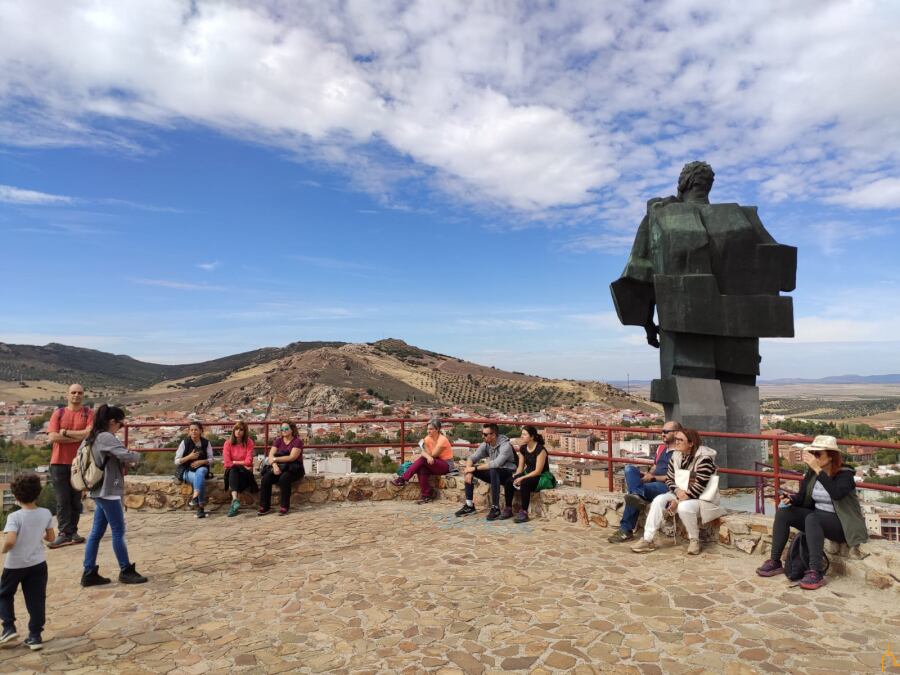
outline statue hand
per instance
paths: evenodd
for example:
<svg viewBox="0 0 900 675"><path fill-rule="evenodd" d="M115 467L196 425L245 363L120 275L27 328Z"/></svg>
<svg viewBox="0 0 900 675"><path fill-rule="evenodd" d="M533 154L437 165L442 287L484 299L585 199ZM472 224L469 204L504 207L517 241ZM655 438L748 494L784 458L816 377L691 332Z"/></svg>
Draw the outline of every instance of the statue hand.
<svg viewBox="0 0 900 675"><path fill-rule="evenodd" d="M658 348L660 347L658 336L658 328L655 324L651 323L645 327L647 342L651 347Z"/></svg>

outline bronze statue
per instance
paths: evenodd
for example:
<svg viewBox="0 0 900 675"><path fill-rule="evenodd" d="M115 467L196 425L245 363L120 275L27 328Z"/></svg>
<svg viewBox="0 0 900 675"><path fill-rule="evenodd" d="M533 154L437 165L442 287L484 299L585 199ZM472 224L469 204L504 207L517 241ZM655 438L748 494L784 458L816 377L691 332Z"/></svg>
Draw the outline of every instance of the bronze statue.
<svg viewBox="0 0 900 675"><path fill-rule="evenodd" d="M755 207L708 203L715 173L706 162L692 162L684 166L678 181L678 196L650 199L622 277L611 284L612 297L621 323L645 327L648 343L660 349L661 377L651 383L651 399L663 404L667 418L705 430L750 433L759 432L759 401L755 382L760 369L759 337L793 337L792 299L778 293L795 289L796 248L778 244L765 229ZM737 451L742 447L759 449L758 442L728 442L727 465L733 468L750 468L760 453Z"/></svg>

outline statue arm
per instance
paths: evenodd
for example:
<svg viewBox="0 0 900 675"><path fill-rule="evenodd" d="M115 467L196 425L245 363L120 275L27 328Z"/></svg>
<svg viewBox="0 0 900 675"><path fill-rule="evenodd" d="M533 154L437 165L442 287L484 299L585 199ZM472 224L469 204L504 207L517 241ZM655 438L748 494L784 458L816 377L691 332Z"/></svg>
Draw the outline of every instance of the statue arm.
<svg viewBox="0 0 900 675"><path fill-rule="evenodd" d="M620 321L625 325L637 325L645 328L648 343L658 348L658 328L653 321L655 306L655 295L653 283L653 270L650 255L649 220L646 215L639 226L628 262L620 278L610 285L610 289L616 311Z"/></svg>

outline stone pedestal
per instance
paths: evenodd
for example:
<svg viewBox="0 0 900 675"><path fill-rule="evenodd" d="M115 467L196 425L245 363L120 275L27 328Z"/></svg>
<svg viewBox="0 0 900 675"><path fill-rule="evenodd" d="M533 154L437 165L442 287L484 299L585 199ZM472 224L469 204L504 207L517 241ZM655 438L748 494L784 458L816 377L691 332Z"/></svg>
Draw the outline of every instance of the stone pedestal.
<svg viewBox="0 0 900 675"><path fill-rule="evenodd" d="M722 382L714 379L675 376L662 381L654 381L654 393L661 392L660 396L650 398L664 404L666 420L675 420L687 427L703 431L718 431L734 433L759 433L759 396L757 387ZM717 466L752 470L761 453L761 442L757 440L707 437L703 443L717 451ZM720 488L755 486L755 478L720 474Z"/></svg>

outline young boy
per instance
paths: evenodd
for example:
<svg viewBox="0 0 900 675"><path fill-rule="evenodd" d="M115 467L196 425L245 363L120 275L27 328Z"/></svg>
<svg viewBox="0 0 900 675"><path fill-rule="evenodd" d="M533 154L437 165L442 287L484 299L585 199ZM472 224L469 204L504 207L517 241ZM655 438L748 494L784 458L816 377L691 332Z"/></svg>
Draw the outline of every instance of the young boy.
<svg viewBox="0 0 900 675"><path fill-rule="evenodd" d="M1 552L7 553L0 583L0 619L2 623L2 633L0 637L0 647L12 647L18 635L15 626L14 597L20 582L29 616L29 634L23 643L32 650L40 650L43 645L41 636L45 621L45 607L48 572L42 538L49 542L54 540L53 516L48 509L37 507L36 502L42 488L39 477L32 473L20 474L12 483L11 490L21 509L9 514L4 530L5 538Z"/></svg>

